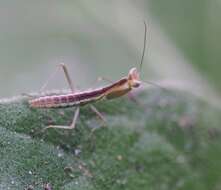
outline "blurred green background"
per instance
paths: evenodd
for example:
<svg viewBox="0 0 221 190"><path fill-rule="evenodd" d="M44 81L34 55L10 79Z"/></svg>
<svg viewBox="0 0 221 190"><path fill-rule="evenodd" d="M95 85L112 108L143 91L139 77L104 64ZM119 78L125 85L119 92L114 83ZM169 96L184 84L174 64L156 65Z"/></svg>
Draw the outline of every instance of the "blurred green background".
<svg viewBox="0 0 221 190"><path fill-rule="evenodd" d="M219 51L220 40L219 36L221 25L218 19L221 5L220 1L198 0L171 0L165 1L161 0L137 1L100 1L96 0L88 1L84 0L76 1L0 1L0 42L0 84L1 88L0 97L13 96L23 92L38 91L59 62L65 62L68 66L75 82L82 88L90 87L98 76L104 76L114 80L126 75L130 67L138 66L141 55L144 29L143 20L148 23L148 48L146 54L143 71L143 79L157 81L185 90L193 91L209 99L219 98L221 87L219 80L220 74L219 62L221 58ZM48 88L67 88L61 71L51 83Z"/></svg>
<svg viewBox="0 0 221 190"><path fill-rule="evenodd" d="M175 89L175 95L164 98L159 96L158 92L147 91L151 93L145 100L151 104L147 104L149 111L144 113L143 120L137 117L134 123L138 121L147 127L144 150L152 142L157 141L157 147L150 145L153 150L158 150L165 141L173 148L177 146L176 153L184 153L189 168L183 167L191 173L185 174L186 178L191 178L192 188L196 189L201 186L205 189L212 187L216 190L220 189L220 133L219 127L221 100L220 66L221 56L220 50L221 38L221 25L219 18L221 7L221 1L217 0L166 0L115 0L109 1L89 0L61 1L57 0L51 1L47 0L41 1L22 0L18 1L7 0L0 0L0 97L9 97L20 94L38 91L44 83L55 70L58 63L63 62L67 65L74 81L82 90L92 87L97 77L103 76L112 80L117 80L128 73L129 69L136 66L140 63L143 43L144 31L143 21L145 20L148 26L147 49L142 71L142 79L153 81L168 88L173 88L186 91L184 99ZM38 129L40 123L44 128L44 123L40 120L41 116L36 117L36 122L32 121L22 109L14 111L14 105L2 107L1 126L20 133L29 134L30 127ZM62 72L59 72L51 82L47 89L65 89L67 85ZM171 172L173 176L183 178L178 173L177 164L171 169L165 158L165 165L169 167L159 172L164 178L168 177L164 173ZM126 108L115 102L117 109L123 109L123 113L131 120L131 115L138 110ZM207 101L202 106L198 105L193 97L189 98L189 92ZM182 99L180 107L173 103L169 112L167 108L167 98L172 102L177 99ZM158 155L159 163L150 165L157 175L156 167L161 164L164 153ZM17 116L22 115L21 124L14 122L13 112ZM155 137L148 138L155 129L160 138L159 144ZM127 132L127 128L117 126L117 134L121 135L123 129ZM148 169L147 172L154 180L158 180ZM182 126L188 125L190 121L190 127L182 131ZM21 158L15 154L12 145L12 157ZM4 118L5 110L10 109L8 116ZM183 149L178 149L182 140L184 141ZM101 146L106 137L101 134ZM191 121L197 118L197 123L192 126ZM103 156L106 150L104 143L104 151L98 156ZM66 138L71 142L77 140L73 138ZM29 156L31 148L29 148L25 158ZM152 151L148 159L154 159ZM194 179L200 179L195 187ZM81 124L82 129L89 129L85 125ZM178 129L181 133L174 133L174 129ZM198 145L191 149L191 143ZM219 110L207 105L215 105ZM116 144L124 138L119 137ZM128 120L124 126L130 126ZM14 139L14 132L9 138ZM108 102L107 110L112 103ZM35 137L30 139L39 142ZM36 150L36 156L40 158L39 154ZM22 121L27 122L24 127ZM7 150L5 154L8 162ZM117 111L113 118L118 116ZM50 139L61 140L54 137ZM182 139L178 134L183 134ZM104 181L109 178L109 173ZM190 147L191 151L185 151ZM112 135L109 139L114 140ZM1 132L2 137L6 136ZM82 137L86 138L82 132ZM55 172L60 180L60 176Z"/></svg>

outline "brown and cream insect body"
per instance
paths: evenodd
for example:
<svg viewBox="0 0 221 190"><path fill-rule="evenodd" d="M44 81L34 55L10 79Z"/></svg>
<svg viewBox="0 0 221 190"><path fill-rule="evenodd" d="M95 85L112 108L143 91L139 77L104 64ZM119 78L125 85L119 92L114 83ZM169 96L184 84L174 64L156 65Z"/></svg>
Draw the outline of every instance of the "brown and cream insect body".
<svg viewBox="0 0 221 190"><path fill-rule="evenodd" d="M131 68L127 76L109 85L97 89L79 92L75 92L73 84L67 69L64 64L60 64L62 67L67 80L69 85L72 92L68 94L60 95L56 95L44 96L36 98L29 100L30 106L34 108L49 108L72 107L76 107L75 113L72 122L70 126L51 125L44 129L50 128L74 129L80 110L80 106L91 103L103 99L111 99L119 97L125 95L133 89L139 87L141 83L139 73L136 68ZM91 104L89 105L91 110L97 114L100 119L105 120L102 114ZM140 66L140 71L143 61L146 44L146 24L144 23L145 27L144 46ZM47 83L43 86L44 88Z"/></svg>
<svg viewBox="0 0 221 190"><path fill-rule="evenodd" d="M110 85L100 88L88 91L73 93L62 95L57 95L40 97L29 101L31 107L40 108L54 108L67 107L80 106L106 98L106 99L110 99L118 97L123 95L129 92L129 91L133 89L131 88L136 86L138 87L137 83L141 83L138 81L134 81L132 80L136 80L138 74L135 68L134 68L130 70L130 72L128 78L123 78L120 80Z"/></svg>

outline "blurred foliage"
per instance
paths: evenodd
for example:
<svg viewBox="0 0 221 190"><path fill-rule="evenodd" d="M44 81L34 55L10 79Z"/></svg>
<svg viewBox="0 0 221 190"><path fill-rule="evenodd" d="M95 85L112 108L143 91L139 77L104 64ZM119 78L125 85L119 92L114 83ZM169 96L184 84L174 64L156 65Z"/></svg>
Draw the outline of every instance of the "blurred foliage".
<svg viewBox="0 0 221 190"><path fill-rule="evenodd" d="M220 49L221 39L220 35L221 29L221 25L219 20L221 7L221 1L199 0L188 0L184 1L180 0L170 0L166 1L160 0L149 0L147 4L150 5L149 10L153 14L155 19L159 22L161 28L170 38L183 53L190 61L194 65L203 73L203 75L209 78L211 83L215 84L218 89L221 90L220 77L221 63L220 65L221 59Z"/></svg>

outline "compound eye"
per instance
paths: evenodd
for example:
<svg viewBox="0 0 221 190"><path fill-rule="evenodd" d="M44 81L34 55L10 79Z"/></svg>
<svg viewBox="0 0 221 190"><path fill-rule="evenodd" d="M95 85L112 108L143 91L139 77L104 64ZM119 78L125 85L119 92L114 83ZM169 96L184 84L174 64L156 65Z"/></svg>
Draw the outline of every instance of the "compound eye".
<svg viewBox="0 0 221 190"><path fill-rule="evenodd" d="M134 87L136 88L140 86L141 82L139 81L134 81L133 86Z"/></svg>

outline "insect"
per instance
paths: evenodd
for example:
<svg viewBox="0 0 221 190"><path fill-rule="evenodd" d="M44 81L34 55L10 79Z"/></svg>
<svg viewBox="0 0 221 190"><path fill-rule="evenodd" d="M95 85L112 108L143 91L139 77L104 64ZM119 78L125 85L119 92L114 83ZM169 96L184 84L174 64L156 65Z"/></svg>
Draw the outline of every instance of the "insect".
<svg viewBox="0 0 221 190"><path fill-rule="evenodd" d="M67 68L64 64L60 64L60 65L64 72L67 81L71 90L71 93L62 95L54 95L44 96L36 98L29 100L30 106L34 108L51 108L72 107L76 107L76 108L72 122L70 126L54 125L50 125L45 128L52 128L71 129L75 128L76 122L79 116L81 105L89 104L91 110L97 114L99 118L105 121L104 117L91 103L98 101L102 99L111 99L119 97L124 95L128 93L135 88L139 87L143 81L140 80L139 72L138 72L137 68L131 68L127 76L109 85L99 88L92 90L84 91L80 92L76 92L72 81L68 72ZM140 71L142 66L146 47L146 39L147 27L144 21L145 30L144 37L144 43L141 61L140 66ZM154 83L148 82L152 84Z"/></svg>

